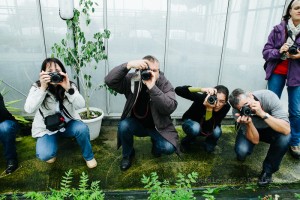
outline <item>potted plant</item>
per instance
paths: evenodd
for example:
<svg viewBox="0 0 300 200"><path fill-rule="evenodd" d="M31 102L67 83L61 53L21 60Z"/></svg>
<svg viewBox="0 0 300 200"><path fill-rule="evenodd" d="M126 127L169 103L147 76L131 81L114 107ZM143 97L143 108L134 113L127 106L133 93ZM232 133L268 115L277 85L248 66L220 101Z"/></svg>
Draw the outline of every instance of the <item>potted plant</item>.
<svg viewBox="0 0 300 200"><path fill-rule="evenodd" d="M65 38L59 43L55 43L52 47L53 56L60 58L64 62L66 66L69 66L74 73L74 79L79 79L82 87L81 93L83 94L86 104L86 108L78 111L83 121L89 125L91 137L92 140L99 136L102 119L104 115L103 111L101 109L90 107L90 98L97 89L105 88L113 94L116 95L116 93L104 84L98 84L96 85L92 84L93 72L97 69L97 65L99 62L107 59L107 55L105 51L104 40L110 38L110 31L104 28L103 32L94 32L92 40L87 39L85 34L81 27L85 25L87 29L91 22L90 13L95 11L95 8L98 4L92 0L79 0L79 9L74 9L74 18L66 20L67 28L72 31L68 31ZM86 23L80 23L82 19ZM94 125L96 121L98 125Z"/></svg>

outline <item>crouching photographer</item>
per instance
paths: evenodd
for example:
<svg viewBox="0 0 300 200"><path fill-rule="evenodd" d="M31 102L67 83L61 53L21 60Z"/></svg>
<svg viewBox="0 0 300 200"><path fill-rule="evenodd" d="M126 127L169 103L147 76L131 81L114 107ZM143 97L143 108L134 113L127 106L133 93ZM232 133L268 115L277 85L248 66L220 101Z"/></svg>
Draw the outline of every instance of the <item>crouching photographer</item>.
<svg viewBox="0 0 300 200"><path fill-rule="evenodd" d="M85 106L85 102L78 90L73 82L69 81L69 79L64 66L57 58L46 58L42 64L39 76L39 80L33 84L29 92L24 108L26 112L31 113L36 112L32 126L32 137L37 138L36 149L36 154L38 158L49 163L53 163L56 159L58 146L57 141L60 137L75 137L75 138L81 149L82 154L89 168L93 168L97 166L97 163L94 156L90 142L89 128L80 120L79 114L75 110Z"/></svg>
<svg viewBox="0 0 300 200"><path fill-rule="evenodd" d="M179 153L178 142L178 134L172 122L170 115L177 107L177 102L175 96L174 88L164 75L159 69L159 61L153 56L149 55L140 60L134 60L120 65L111 70L105 78L105 83L111 88L119 93L124 94L126 98L126 102L118 128L118 149L122 144L122 159L120 165L120 169L124 171L131 167L135 154L135 150L133 146L134 136L142 137L151 136L152 148L151 152L154 157L158 157L162 154L171 154L175 152ZM136 71L132 73L128 73L132 69Z"/></svg>
<svg viewBox="0 0 300 200"><path fill-rule="evenodd" d="M176 87L175 90L176 94L193 102L189 109L185 112L182 118L183 120L182 128L186 135L181 141L181 145L184 151L190 150L192 144L195 142L197 136L202 136L206 137L204 145L205 150L209 153L213 152L222 133L221 126L221 121L224 119L230 108L230 106L227 101L229 93L228 88L222 85L219 85L213 88L200 88L188 86L184 86Z"/></svg>
<svg viewBox="0 0 300 200"><path fill-rule="evenodd" d="M278 170L282 159L288 149L288 145L290 140L290 126L287 113L283 109L279 99L276 94L268 90L261 90L250 93L238 88L231 93L229 97L229 102L233 108L232 113L239 125L235 145L235 152L239 161L244 161L248 155L252 153L255 145L262 141L270 144L269 150L263 163L262 170L258 180L258 186L266 186L272 182L272 174Z"/></svg>

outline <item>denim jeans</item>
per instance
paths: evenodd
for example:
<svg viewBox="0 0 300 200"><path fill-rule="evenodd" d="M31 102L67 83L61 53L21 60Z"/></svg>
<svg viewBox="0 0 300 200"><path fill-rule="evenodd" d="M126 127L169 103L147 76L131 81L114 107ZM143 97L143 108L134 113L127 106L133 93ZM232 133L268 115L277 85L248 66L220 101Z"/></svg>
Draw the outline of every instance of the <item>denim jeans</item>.
<svg viewBox="0 0 300 200"><path fill-rule="evenodd" d="M272 74L268 81L268 90L270 90L274 92L280 99L281 97L281 95L284 87L286 83L286 75L274 74Z"/></svg>
<svg viewBox="0 0 300 200"><path fill-rule="evenodd" d="M289 86L287 89L288 93L288 101L289 117L291 128L291 137L290 146L298 146L300 142L300 86L293 87Z"/></svg>
<svg viewBox="0 0 300 200"><path fill-rule="evenodd" d="M81 149L82 154L85 160L88 161L94 158L90 141L90 138L89 129L86 124L78 120L72 120L67 123L66 130L63 132L58 132L55 134L51 135L45 134L44 136L37 138L36 151L36 156L41 160L46 161L54 157L56 157L58 145L57 146L57 141L58 137L75 137L75 138Z"/></svg>
<svg viewBox="0 0 300 200"><path fill-rule="evenodd" d="M0 140L3 145L4 152L4 156L7 161L9 160L16 159L17 159L16 146L15 141L16 135L19 129L19 126L17 122L12 120L6 120L0 123Z"/></svg>
<svg viewBox="0 0 300 200"><path fill-rule="evenodd" d="M291 129L291 135L290 146L298 146L300 143L300 86L293 86L295 87L288 86L287 90L288 94L288 101L289 117ZM268 89L274 92L280 98L284 87L286 82L286 75L272 74L269 80L268 81Z"/></svg>
<svg viewBox="0 0 300 200"><path fill-rule="evenodd" d="M166 154L168 155L174 153L176 149L173 144L172 144L162 137L159 132L155 129L150 129L143 127L143 126L137 119L129 117L121 121L120 122L118 128L118 138L121 143L122 147L122 153L123 157L127 157L130 156L133 151L133 148L134 136L141 137L143 137L150 136L154 146L154 151L159 154Z"/></svg>
<svg viewBox="0 0 300 200"><path fill-rule="evenodd" d="M190 119L185 119L182 125L183 130L186 134L187 135L184 139L184 140L192 142L197 136L205 136L201 131L201 127L199 123ZM208 145L212 148L214 148L217 144L218 139L221 137L222 133L222 131L220 127L218 126L216 126L213 131L212 134L207 136L205 141L207 145Z"/></svg>
<svg viewBox="0 0 300 200"><path fill-rule="evenodd" d="M289 142L291 137L291 135L285 135L277 132L270 128L266 128L264 129L258 129L259 136L261 141L265 142L270 144L270 146L264 161L263 162L263 170L268 173L273 173L277 171L278 171L281 162L283 157L288 149ZM241 129L240 129L237 134L235 146L235 150L237 157L238 160L242 161L246 159L246 156L250 155L253 151L255 144L249 141L243 133Z"/></svg>

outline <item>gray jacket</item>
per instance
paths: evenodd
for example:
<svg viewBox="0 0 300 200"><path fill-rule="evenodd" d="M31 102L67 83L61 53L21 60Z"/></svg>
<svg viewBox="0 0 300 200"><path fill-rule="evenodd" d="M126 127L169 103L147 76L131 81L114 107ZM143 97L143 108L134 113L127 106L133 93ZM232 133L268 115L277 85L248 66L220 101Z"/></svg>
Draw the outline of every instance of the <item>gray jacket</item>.
<svg viewBox="0 0 300 200"><path fill-rule="evenodd" d="M178 139L178 134L173 124L170 116L174 111L177 107L177 103L174 89L170 82L169 82L161 71L159 78L156 82L155 86L148 91L150 96L150 107L156 129L162 136L176 147L177 153L179 152ZM113 89L117 92L125 95L126 101L124 109L122 114L121 119L122 120L130 116L133 107L137 97L140 91L138 89L142 83L140 78L134 81L134 77L137 73L128 73L129 71L126 67L128 63L125 63L119 66L118 66L111 70L105 78L105 82L109 87ZM121 145L119 139L118 141L118 149Z"/></svg>

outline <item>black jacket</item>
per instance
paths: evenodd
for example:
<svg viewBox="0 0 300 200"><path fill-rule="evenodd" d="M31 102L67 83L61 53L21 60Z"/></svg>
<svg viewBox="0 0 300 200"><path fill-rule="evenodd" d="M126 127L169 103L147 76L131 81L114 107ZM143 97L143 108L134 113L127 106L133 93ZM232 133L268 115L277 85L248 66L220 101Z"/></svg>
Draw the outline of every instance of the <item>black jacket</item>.
<svg viewBox="0 0 300 200"><path fill-rule="evenodd" d="M2 94L0 92L0 122L2 122L6 120L15 120L15 119L7 109L5 106Z"/></svg>
<svg viewBox="0 0 300 200"><path fill-rule="evenodd" d="M188 88L192 86L180 86L175 88L175 90L176 94L182 97L190 100L194 102L193 103L188 110L184 113L182 118L183 120L188 119L190 119L197 122L201 124L202 131L205 132L212 132L215 127L217 126L221 126L221 121L223 120L230 109L230 106L227 102L222 109L217 112L213 112L212 117L207 121L205 121L206 108L203 104L207 95L206 93L200 94L201 93L190 92Z"/></svg>

